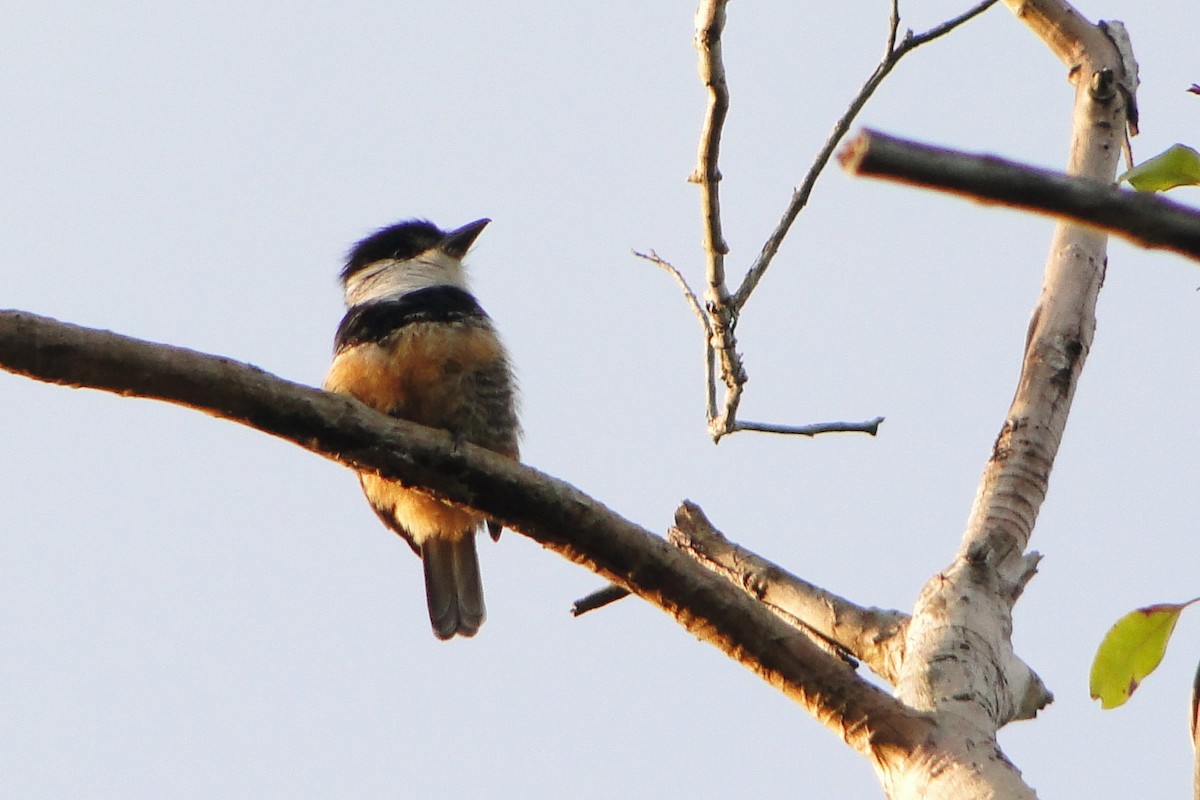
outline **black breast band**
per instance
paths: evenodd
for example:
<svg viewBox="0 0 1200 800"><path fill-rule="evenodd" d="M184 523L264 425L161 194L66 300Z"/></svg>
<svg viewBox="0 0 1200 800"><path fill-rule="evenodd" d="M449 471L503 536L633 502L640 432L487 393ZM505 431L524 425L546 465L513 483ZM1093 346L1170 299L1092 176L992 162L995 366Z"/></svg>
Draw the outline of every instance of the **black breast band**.
<svg viewBox="0 0 1200 800"><path fill-rule="evenodd" d="M412 292L398 299L374 302L355 306L349 309L339 325L335 338L335 352L359 344L379 341L404 326L423 322L446 323L489 319L470 292L454 286L434 286Z"/></svg>

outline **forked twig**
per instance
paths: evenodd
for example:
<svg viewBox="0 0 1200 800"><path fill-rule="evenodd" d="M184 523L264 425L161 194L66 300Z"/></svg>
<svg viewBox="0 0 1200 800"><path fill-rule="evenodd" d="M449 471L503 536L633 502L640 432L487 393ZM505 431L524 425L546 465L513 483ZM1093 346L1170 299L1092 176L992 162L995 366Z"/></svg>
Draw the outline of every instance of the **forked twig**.
<svg viewBox="0 0 1200 800"><path fill-rule="evenodd" d="M902 57L912 50L951 31L994 5L997 0L983 0L962 14L918 35L910 31L899 37L900 16L898 0L892 0L884 56L832 130L801 183L794 190L783 215L734 293L729 291L724 260L729 250L722 231L719 188L720 179L719 160L721 137L731 101L722 56L721 39L725 24L727 0L701 0L696 15L695 44L698 52L700 77L709 95L698 148L697 165L688 180L699 185L707 282L702 303L679 270L653 252L636 254L670 273L683 289L687 301L703 326L705 338L706 404L709 433L716 442L729 433L748 430L785 434L813 435L830 432L865 432L875 434L882 419L852 423L825 423L797 426L737 421L737 413L747 376L737 345L735 331L739 315L770 264L799 213L806 205L816 181L862 108ZM726 386L722 402L717 401L717 380Z"/></svg>
<svg viewBox="0 0 1200 800"><path fill-rule="evenodd" d="M796 217L807 204L816 182L826 167L834 152L869 99L902 58L916 48L948 33L994 5L998 0L983 0L964 13L920 34L914 34L909 30L897 44L897 35L900 22L898 0L893 0L885 55L830 132L803 180L795 189L781 219L766 241L758 257L750 268L733 297L737 310L741 311L772 261Z"/></svg>

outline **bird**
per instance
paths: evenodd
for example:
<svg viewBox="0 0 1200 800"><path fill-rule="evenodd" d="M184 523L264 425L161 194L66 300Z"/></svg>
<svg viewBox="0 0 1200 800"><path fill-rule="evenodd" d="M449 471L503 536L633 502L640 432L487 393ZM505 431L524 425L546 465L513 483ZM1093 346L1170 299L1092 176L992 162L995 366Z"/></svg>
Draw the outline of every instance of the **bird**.
<svg viewBox="0 0 1200 800"><path fill-rule="evenodd" d="M446 232L424 219L405 220L378 230L357 243L349 252L340 275L346 311L336 331L333 360L323 384L326 390L351 396L380 412L427 426L449 430L456 444L465 441L518 460L520 439L515 382L508 354L492 321L468 287L463 258L490 220L483 218ZM437 499L428 493L361 471L358 479L369 503L383 524L402 537L422 560L428 610L433 632L440 639L475 636L486 615L476 544L477 532L485 526L497 541L503 526L484 515Z"/></svg>

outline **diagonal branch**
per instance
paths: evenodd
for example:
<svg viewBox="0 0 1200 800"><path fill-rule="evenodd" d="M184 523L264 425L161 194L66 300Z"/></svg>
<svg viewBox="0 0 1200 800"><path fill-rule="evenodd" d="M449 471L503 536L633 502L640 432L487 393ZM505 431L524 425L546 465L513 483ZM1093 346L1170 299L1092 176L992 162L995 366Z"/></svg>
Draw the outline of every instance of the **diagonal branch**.
<svg viewBox="0 0 1200 800"><path fill-rule="evenodd" d="M1107 183L1023 165L991 156L968 154L900 139L866 129L843 148L838 160L853 174L888 179L1061 217L1116 233L1143 247L1167 249L1200 261L1200 211L1154 194L1126 190Z"/></svg>
<svg viewBox="0 0 1200 800"><path fill-rule="evenodd" d="M569 559L629 589L674 617L684 628L746 666L840 734L847 743L864 753L885 746L912 748L928 734L929 721L866 682L763 607L668 544L564 482L486 450L454 440L450 434L381 415L353 399L282 380L258 368L227 359L61 323L21 311L0 311L0 368L43 381L166 401L255 428L355 469L377 473L481 511Z"/></svg>
<svg viewBox="0 0 1200 800"><path fill-rule="evenodd" d="M764 244L759 255L748 271L734 296L734 303L740 313L771 263L795 219L807 204L817 180L823 172L835 150L867 102L903 57L917 48L948 33L982 13L995 4L998 0L983 0L958 16L920 34L914 34L909 30L897 45L896 40L900 20L897 0L893 0L888 36L884 56L853 99L847 109L834 125L801 183L795 188L781 219Z"/></svg>
<svg viewBox="0 0 1200 800"><path fill-rule="evenodd" d="M674 278L683 291L685 299L700 323L704 332L705 378L707 419L711 420L716 417L717 412L715 358L714 349L711 345L713 338L713 330L709 315L701 304L695 293L681 272L672 264L659 257L653 249L646 253L634 251L636 257L649 261L662 269Z"/></svg>
<svg viewBox="0 0 1200 800"><path fill-rule="evenodd" d="M787 620L862 661L874 672L890 682L895 681L903 655L904 633L908 623L908 615L898 612L860 606L799 578L781 567L731 541L715 528L698 506L686 500L676 512L676 523L669 533L670 541L713 571L720 574Z"/></svg>

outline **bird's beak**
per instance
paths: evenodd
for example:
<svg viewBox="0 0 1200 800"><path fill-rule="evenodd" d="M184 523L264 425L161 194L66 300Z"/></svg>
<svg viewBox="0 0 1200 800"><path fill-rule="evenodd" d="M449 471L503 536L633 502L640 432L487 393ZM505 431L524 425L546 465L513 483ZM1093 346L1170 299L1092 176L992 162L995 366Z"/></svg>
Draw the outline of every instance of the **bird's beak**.
<svg viewBox="0 0 1200 800"><path fill-rule="evenodd" d="M486 217L469 223L459 228L447 233L440 246L441 250L449 255L460 258L464 255L478 236L491 220Z"/></svg>

